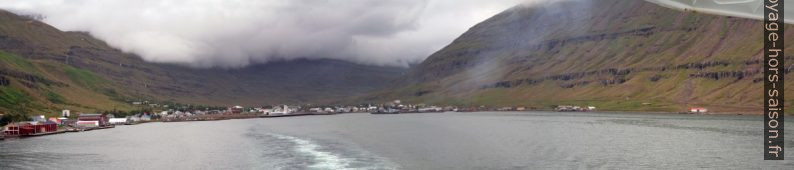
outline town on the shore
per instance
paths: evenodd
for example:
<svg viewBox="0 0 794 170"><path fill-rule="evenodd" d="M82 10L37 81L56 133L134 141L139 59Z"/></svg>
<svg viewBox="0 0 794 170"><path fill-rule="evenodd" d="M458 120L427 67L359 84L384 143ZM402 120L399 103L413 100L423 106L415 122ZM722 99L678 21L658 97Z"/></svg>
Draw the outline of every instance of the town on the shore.
<svg viewBox="0 0 794 170"><path fill-rule="evenodd" d="M394 114L422 113L457 112L513 111L534 111L543 109L531 107L492 107L482 106L474 107L440 106L421 104L404 104L399 99L381 104L365 104L345 106L336 106L284 105L257 107L232 106L223 108L172 108L167 105L156 104L147 102L134 102L133 105L145 105L157 108L157 111L147 111L127 116L121 116L111 113L73 113L69 110L62 110L59 117L47 117L43 115L32 116L28 121L12 122L4 126L0 135L0 140L14 138L32 137L73 132L80 132L111 128L122 125L133 125L152 122L176 122L199 121L210 121L234 119L269 118L320 115L331 115L349 113ZM596 111L597 107L591 106L556 105L553 111L566 112L585 112ZM709 111L705 108L697 107L691 109L690 113L705 113Z"/></svg>

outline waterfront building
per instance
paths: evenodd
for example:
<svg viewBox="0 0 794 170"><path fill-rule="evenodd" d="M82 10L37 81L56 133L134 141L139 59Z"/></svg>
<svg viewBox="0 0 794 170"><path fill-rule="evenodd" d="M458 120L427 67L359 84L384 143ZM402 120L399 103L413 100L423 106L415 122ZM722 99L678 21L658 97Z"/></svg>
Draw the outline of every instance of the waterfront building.
<svg viewBox="0 0 794 170"><path fill-rule="evenodd" d="M7 124L4 128L4 134L8 136L15 136L19 135L19 132L20 124L16 123L9 123L11 124Z"/></svg>
<svg viewBox="0 0 794 170"><path fill-rule="evenodd" d="M695 113L704 113L708 112L708 109L703 107L692 107L694 108L690 108L690 112Z"/></svg>
<svg viewBox="0 0 794 170"><path fill-rule="evenodd" d="M99 121L78 121L74 124L81 126L88 127L96 127L100 126L100 125Z"/></svg>
<svg viewBox="0 0 794 170"><path fill-rule="evenodd" d="M130 124L132 123L132 119L128 118L110 118L109 120L109 124L118 125Z"/></svg>
<svg viewBox="0 0 794 170"><path fill-rule="evenodd" d="M57 131L57 123L46 121L48 122L38 122L16 123L12 123L5 126L4 131L5 135L10 136L24 136Z"/></svg>
<svg viewBox="0 0 794 170"><path fill-rule="evenodd" d="M80 125L90 125L92 124L96 126L103 126L108 125L109 118L108 118L106 114L81 114L78 116L78 120L77 124Z"/></svg>
<svg viewBox="0 0 794 170"><path fill-rule="evenodd" d="M311 112L316 113L324 112L324 109L320 108L312 108L308 110Z"/></svg>

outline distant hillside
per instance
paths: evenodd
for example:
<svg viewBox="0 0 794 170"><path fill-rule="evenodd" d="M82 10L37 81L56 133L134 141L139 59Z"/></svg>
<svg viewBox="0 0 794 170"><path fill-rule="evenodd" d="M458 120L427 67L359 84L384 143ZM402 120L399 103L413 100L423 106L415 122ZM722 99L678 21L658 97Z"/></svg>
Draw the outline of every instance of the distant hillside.
<svg viewBox="0 0 794 170"><path fill-rule="evenodd" d="M301 60L272 62L241 69L195 69L173 65L148 63L133 54L126 54L85 33L75 32L64 32L41 22L0 10L0 76L0 113L23 112L30 114L54 114L56 110L65 109L88 112L100 110L130 110L139 108L130 104L133 101L177 102L177 103L225 106L234 105L258 106L273 104L308 103L326 103L341 100L386 86L395 78L404 74L405 68L368 66L333 60Z"/></svg>
<svg viewBox="0 0 794 170"><path fill-rule="evenodd" d="M438 104L505 106L524 106L545 109L558 105L592 105L604 110L643 111L682 111L691 106L703 106L718 112L747 112L760 113L762 105L762 21L702 14L673 10L643 1L605 0L567 1L544 6L516 7L495 16L475 26L412 70L393 89L375 94L364 100L384 100L401 99L405 101ZM794 42L793 30L787 27L787 42ZM790 51L794 43L788 43L785 51ZM787 93L794 93L794 89L788 88ZM791 80L786 85L793 85Z"/></svg>

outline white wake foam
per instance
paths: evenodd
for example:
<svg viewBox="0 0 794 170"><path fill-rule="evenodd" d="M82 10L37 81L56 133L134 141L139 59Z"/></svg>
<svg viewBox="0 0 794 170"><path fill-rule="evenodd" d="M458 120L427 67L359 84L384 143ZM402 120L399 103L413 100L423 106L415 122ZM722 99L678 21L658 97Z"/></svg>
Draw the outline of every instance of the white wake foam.
<svg viewBox="0 0 794 170"><path fill-rule="evenodd" d="M295 150L300 153L313 157L316 163L309 166L310 168L321 169L352 169L348 168L351 164L352 160L330 152L320 150L321 146L309 140L302 139L295 137L283 135L275 134L271 135L277 138L284 140L288 140L296 144Z"/></svg>

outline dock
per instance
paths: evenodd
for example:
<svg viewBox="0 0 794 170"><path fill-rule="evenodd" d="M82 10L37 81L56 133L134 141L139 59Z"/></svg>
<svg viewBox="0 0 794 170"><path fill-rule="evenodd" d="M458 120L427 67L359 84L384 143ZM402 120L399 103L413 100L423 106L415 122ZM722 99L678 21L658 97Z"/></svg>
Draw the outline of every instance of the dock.
<svg viewBox="0 0 794 170"><path fill-rule="evenodd" d="M20 138L37 137L51 135L64 133L69 132L66 130L57 130L59 131L47 132L40 133L25 135L0 135L0 140L2 140L14 138Z"/></svg>
<svg viewBox="0 0 794 170"><path fill-rule="evenodd" d="M62 131L69 132L81 132L94 130L105 129L111 128L115 128L115 125L111 125L109 126L90 127L70 127Z"/></svg>
<svg viewBox="0 0 794 170"><path fill-rule="evenodd" d="M19 137L34 137L50 135L64 133L68 131L64 130L57 130L59 131L49 132L39 133L27 135L22 135Z"/></svg>

